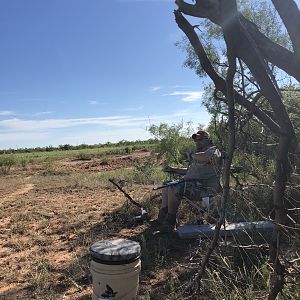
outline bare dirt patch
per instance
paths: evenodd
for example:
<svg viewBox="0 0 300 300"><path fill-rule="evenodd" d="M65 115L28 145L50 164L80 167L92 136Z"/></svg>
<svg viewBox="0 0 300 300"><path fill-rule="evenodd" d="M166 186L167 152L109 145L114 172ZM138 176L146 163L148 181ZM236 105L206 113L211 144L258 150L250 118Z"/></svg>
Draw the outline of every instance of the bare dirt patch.
<svg viewBox="0 0 300 300"><path fill-rule="evenodd" d="M125 155L103 156L99 155L88 160L83 160L76 158L67 158L59 162L59 165L66 168L68 170L74 171L75 170L85 172L83 171L93 172L106 171L113 170L119 168L124 168L131 167L134 162L144 160L150 157L150 153L143 151L138 151L131 154Z"/></svg>
<svg viewBox="0 0 300 300"><path fill-rule="evenodd" d="M16 196L24 194L28 192L33 189L34 185L35 184L29 183L27 184L26 184L15 191L7 196L3 198L4 201L10 198L12 198Z"/></svg>
<svg viewBox="0 0 300 300"><path fill-rule="evenodd" d="M178 246L178 241L155 236L149 224L132 224L130 213L136 213L133 207L128 207L123 194L118 191L108 183L107 186L89 186L72 182L77 173L91 173L114 169L131 167L135 159L147 160L151 154L146 152L138 152L131 155L112 157L106 160L106 164L101 164L104 158L94 158L89 161L66 159L56 162L56 167L61 168L68 171L55 173L41 167L32 167L25 170L16 170L15 175L2 176L0 186L0 193L2 197L0 211L0 267L2 271L0 275L0 299L91 299L91 279L89 269L89 246L97 240L120 237L133 239L140 242L146 251L143 255L140 291L140 300L150 289L154 292L166 284L166 280L174 275L175 270L181 268L177 263L166 266L166 257L168 249L176 250L168 254L171 261L183 257L188 248L181 242ZM129 192L134 196L151 194L152 186L130 186ZM165 266L158 271L157 266L161 264Z"/></svg>

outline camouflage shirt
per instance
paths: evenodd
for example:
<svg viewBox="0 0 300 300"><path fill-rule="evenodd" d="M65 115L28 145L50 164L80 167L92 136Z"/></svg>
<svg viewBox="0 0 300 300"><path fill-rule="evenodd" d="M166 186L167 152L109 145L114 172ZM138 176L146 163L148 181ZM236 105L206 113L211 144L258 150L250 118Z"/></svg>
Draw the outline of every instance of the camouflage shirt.
<svg viewBox="0 0 300 300"><path fill-rule="evenodd" d="M206 162L200 161L193 159L188 168L187 171L186 175L184 177L185 180L199 180L208 179L212 177L219 178L220 173L221 161L221 152L214 146L212 146L202 152L210 158L210 160Z"/></svg>

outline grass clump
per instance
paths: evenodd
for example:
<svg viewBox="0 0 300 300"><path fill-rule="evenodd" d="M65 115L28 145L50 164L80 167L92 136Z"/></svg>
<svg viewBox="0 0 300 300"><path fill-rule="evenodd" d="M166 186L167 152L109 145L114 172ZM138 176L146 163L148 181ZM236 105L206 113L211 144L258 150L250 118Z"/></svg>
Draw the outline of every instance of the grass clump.
<svg viewBox="0 0 300 300"><path fill-rule="evenodd" d="M34 286L36 291L39 292L43 291L48 285L50 277L49 263L47 259L43 258L39 261L33 266L35 271L33 279Z"/></svg>
<svg viewBox="0 0 300 300"><path fill-rule="evenodd" d="M143 162L138 161L138 160L134 162L134 180L136 183L147 184L155 184L160 183L165 180L166 175L165 174L157 164L158 163L152 160L148 160L144 162Z"/></svg>
<svg viewBox="0 0 300 300"><path fill-rule="evenodd" d="M0 156L0 174L6 175L7 174L10 172L12 165L13 167L16 163L16 160L14 156L10 155L2 155L4 156Z"/></svg>
<svg viewBox="0 0 300 300"><path fill-rule="evenodd" d="M76 155L76 159L80 160L87 161L92 159L92 154L90 153L84 152L80 152L80 153Z"/></svg>
<svg viewBox="0 0 300 300"><path fill-rule="evenodd" d="M28 160L27 159L22 157L20 161L20 164L23 170L26 170L28 164Z"/></svg>

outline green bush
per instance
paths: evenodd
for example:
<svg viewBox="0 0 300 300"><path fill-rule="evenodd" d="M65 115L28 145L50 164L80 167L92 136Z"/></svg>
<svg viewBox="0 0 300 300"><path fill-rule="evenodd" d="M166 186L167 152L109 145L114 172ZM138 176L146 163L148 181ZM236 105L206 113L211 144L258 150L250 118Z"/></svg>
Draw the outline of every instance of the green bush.
<svg viewBox="0 0 300 300"><path fill-rule="evenodd" d="M272 195L272 190L270 186L261 184L263 185L257 184L259 185L251 185L242 189L232 190L230 200L228 204L227 213L227 217L229 221L237 222L240 221L257 221L262 220L269 217L272 211L273 206Z"/></svg>
<svg viewBox="0 0 300 300"><path fill-rule="evenodd" d="M105 157L101 160L100 165L109 165L109 164L111 160L110 158L106 157Z"/></svg>
<svg viewBox="0 0 300 300"><path fill-rule="evenodd" d="M151 125L148 131L160 142L157 148L159 155L164 161L167 164L184 165L184 153L189 152L195 149L194 143L190 137L194 130L189 122L185 127L183 123L170 125L162 123L159 125Z"/></svg>
<svg viewBox="0 0 300 300"><path fill-rule="evenodd" d="M128 154L132 153L133 149L132 151L132 147L127 146L126 148L125 146L125 153Z"/></svg>
<svg viewBox="0 0 300 300"><path fill-rule="evenodd" d="M162 172L161 168L157 166L157 162L153 160L150 159L142 163L138 160L134 162L134 178L133 178L136 183L149 184L156 184L161 182L165 180L166 175Z"/></svg>
<svg viewBox="0 0 300 300"><path fill-rule="evenodd" d="M28 162L28 160L26 158L22 157L20 161L20 164L23 169L26 169Z"/></svg>
<svg viewBox="0 0 300 300"><path fill-rule="evenodd" d="M245 182L249 182L253 181L270 185L274 181L275 165L274 160L269 159L263 155L258 155L251 153L247 153L240 151L236 151L233 161L232 168L234 169L237 167L241 169L241 170L237 176Z"/></svg>
<svg viewBox="0 0 300 300"><path fill-rule="evenodd" d="M15 157L11 156L1 156L0 159L0 172L5 175L9 173L12 166L16 164L16 162Z"/></svg>
<svg viewBox="0 0 300 300"><path fill-rule="evenodd" d="M76 157L78 160L90 160L92 159L92 155L88 153L84 152L80 152Z"/></svg>

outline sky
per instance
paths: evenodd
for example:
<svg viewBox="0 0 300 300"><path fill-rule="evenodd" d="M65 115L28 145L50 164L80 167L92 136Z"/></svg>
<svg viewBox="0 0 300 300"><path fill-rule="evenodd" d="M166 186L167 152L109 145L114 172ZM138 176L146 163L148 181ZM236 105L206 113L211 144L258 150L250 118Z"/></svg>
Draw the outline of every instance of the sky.
<svg viewBox="0 0 300 300"><path fill-rule="evenodd" d="M0 60L0 149L65 145L94 144L127 140L145 140L151 137L147 129L150 125L163 123L174 124L192 121L195 126L208 123L210 117L201 103L204 96L203 91L205 82L192 71L183 66L185 53L174 44L184 37L174 20L173 10L177 8L173 0L6 0L0 0L0 35L1 39Z"/></svg>
<svg viewBox="0 0 300 300"><path fill-rule="evenodd" d="M174 20L173 11L176 7L173 0L0 0L0 34L1 38L0 61L0 149L32 147L56 146L65 144L78 145L83 143L92 144L130 140L145 140L151 137L147 129L150 125L163 123L174 124L192 121L195 125L208 123L209 117L201 103L203 95L203 81L191 70L186 69L183 65L185 53L174 44L181 40L183 35Z"/></svg>

